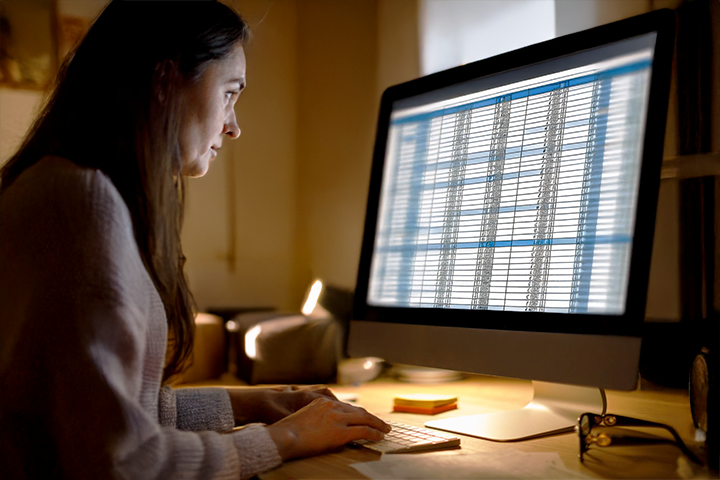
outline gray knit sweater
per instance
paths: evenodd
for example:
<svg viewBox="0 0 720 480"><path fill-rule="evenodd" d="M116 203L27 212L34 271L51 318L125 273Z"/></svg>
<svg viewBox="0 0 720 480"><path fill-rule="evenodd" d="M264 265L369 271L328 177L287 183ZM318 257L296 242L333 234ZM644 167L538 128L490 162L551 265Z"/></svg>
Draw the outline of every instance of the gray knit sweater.
<svg viewBox="0 0 720 480"><path fill-rule="evenodd" d="M172 389L160 386L166 348L167 328L163 304L142 262L134 238L129 212L117 190L104 174L60 158L46 158L27 170L0 196L0 478L121 478L134 479L247 478L277 466L282 461L265 427L257 423L231 433L233 416L228 393L222 389Z"/></svg>

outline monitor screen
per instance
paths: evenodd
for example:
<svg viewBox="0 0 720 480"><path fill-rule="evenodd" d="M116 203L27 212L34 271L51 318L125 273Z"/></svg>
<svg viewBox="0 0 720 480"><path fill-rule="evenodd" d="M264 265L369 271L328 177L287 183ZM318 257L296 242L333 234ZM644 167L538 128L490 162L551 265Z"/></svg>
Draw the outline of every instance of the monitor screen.
<svg viewBox="0 0 720 480"><path fill-rule="evenodd" d="M355 319L349 324L348 353L379 356L390 361L578 385L631 389L636 385L641 329L643 323L663 146L675 15L666 9L546 42L388 88L382 99L355 302ZM597 354L603 360L586 368L581 356Z"/></svg>
<svg viewBox="0 0 720 480"><path fill-rule="evenodd" d="M482 78L392 102L374 247L366 302L373 306L499 310L534 312L621 314L625 312L645 122L656 33L652 33L531 67Z"/></svg>

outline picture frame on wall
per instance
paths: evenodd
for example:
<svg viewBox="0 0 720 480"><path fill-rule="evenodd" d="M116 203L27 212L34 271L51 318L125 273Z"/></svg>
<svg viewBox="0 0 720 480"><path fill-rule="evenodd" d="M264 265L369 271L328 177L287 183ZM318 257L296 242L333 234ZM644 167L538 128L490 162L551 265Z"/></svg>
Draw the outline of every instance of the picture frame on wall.
<svg viewBox="0 0 720 480"><path fill-rule="evenodd" d="M45 90L54 78L58 66L55 43L55 0L3 0L0 4L0 87L4 87L34 90Z"/></svg>
<svg viewBox="0 0 720 480"><path fill-rule="evenodd" d="M65 58L81 40L96 17L107 4L109 0L1 0L0 5L0 88L7 88L31 90L48 90L54 79L59 67Z"/></svg>

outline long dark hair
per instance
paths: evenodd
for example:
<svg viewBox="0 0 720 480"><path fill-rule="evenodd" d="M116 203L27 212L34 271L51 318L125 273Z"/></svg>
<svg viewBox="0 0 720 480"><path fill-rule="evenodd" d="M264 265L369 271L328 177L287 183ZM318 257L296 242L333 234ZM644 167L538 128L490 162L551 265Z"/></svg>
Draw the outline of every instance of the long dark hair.
<svg viewBox="0 0 720 480"><path fill-rule="evenodd" d="M187 85L199 80L210 62L223 58L239 43L244 44L250 38L247 24L234 10L217 1L169 2L148 2L113 0L93 24L84 39L62 64L53 90L18 151L0 171L0 191L6 189L23 171L46 155L65 157L77 164L101 170L111 179L126 203L132 218L135 238L143 261L162 299L168 319L169 335L168 352L164 380L179 372L191 354L194 331L194 303L183 272L184 260L180 239L184 194L178 143L179 122L185 113L184 90Z"/></svg>

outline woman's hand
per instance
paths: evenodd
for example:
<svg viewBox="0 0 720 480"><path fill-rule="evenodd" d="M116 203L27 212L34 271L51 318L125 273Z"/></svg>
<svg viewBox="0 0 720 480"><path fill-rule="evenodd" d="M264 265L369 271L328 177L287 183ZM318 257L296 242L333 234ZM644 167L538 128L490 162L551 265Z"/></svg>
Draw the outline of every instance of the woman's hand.
<svg viewBox="0 0 720 480"><path fill-rule="evenodd" d="M242 425L257 422L268 424L272 424L301 409L318 398L325 398L335 400L337 399L326 386L319 385L311 386L287 386L264 388L260 387L240 388L228 388L236 425Z"/></svg>
<svg viewBox="0 0 720 480"><path fill-rule="evenodd" d="M361 408L353 406L325 397L319 397L303 408L279 421L267 427L271 437L276 444L280 455L284 460L315 455L344 445L352 441L363 439L378 441L382 439L385 433L390 432L390 427L378 418Z"/></svg>

